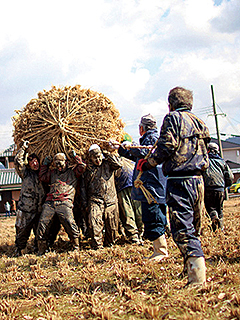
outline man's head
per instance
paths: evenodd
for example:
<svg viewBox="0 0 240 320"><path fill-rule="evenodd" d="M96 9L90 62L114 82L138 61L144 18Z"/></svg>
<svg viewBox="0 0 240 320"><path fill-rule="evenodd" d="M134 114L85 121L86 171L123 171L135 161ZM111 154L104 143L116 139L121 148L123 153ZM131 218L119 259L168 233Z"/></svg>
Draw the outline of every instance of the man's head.
<svg viewBox="0 0 240 320"><path fill-rule="evenodd" d="M217 143L211 142L208 144L208 151L214 153L219 153L219 147Z"/></svg>
<svg viewBox="0 0 240 320"><path fill-rule="evenodd" d="M173 111L177 109L182 107L186 107L187 109L191 110L193 105L193 95L192 91L186 89L182 87L176 87L172 89L171 89L168 96L169 108L170 111Z"/></svg>
<svg viewBox="0 0 240 320"><path fill-rule="evenodd" d="M146 114L148 115L143 116L140 121L139 127L139 131L141 136L146 132L151 129L156 129L157 127L157 123L156 119L150 114Z"/></svg>
<svg viewBox="0 0 240 320"><path fill-rule="evenodd" d="M93 144L89 149L89 158L92 163L97 166L101 166L103 157L103 155L100 148L97 144Z"/></svg>
<svg viewBox="0 0 240 320"><path fill-rule="evenodd" d="M40 163L39 159L37 155L33 153L34 154L32 154L27 157L29 168L30 166L30 169L35 171L39 170L39 163Z"/></svg>
<svg viewBox="0 0 240 320"><path fill-rule="evenodd" d="M66 168L66 155L63 153L58 153L54 156L53 160L59 172L60 170L61 172L65 170Z"/></svg>

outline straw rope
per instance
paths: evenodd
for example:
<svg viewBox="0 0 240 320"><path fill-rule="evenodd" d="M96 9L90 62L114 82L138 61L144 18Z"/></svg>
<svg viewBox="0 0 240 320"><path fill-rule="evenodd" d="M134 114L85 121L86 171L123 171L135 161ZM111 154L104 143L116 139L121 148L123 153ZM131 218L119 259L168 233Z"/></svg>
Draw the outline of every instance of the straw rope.
<svg viewBox="0 0 240 320"><path fill-rule="evenodd" d="M157 203L156 199L155 199L149 191L144 187L143 183L140 179L142 175L143 171L140 171L135 181L134 180L134 185L136 188L140 188L143 193L149 204L153 203L151 202ZM157 140L154 145L153 145L148 153L145 157L144 159L148 159L150 156L152 152L155 148L157 144L158 140Z"/></svg>

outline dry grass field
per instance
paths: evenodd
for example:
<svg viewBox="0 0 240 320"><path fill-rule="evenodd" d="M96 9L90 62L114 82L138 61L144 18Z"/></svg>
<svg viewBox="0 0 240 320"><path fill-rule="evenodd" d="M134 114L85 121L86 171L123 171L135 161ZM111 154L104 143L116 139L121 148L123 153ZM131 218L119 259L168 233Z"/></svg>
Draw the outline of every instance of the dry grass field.
<svg viewBox="0 0 240 320"><path fill-rule="evenodd" d="M0 319L24 319L29 320L36 319L40 320L71 319L128 319L132 320L143 319L240 319L240 198L225 201L224 207L225 221L225 227L224 232L211 233L207 217L203 221L202 244L206 259L207 271L207 283L205 287L188 289L184 287L187 282L186 278L179 278L182 268L182 259L179 252L171 238L167 238L170 255L168 259L158 264L149 263L142 258L151 254L151 243L146 241L144 246L138 246L120 243L112 248L107 248L97 251L91 250L87 242L83 242L80 252L69 251L69 244L65 233L62 229L53 251L41 257L29 253L31 248L31 241L24 256L17 258L12 257L14 251L15 217L0 219Z"/></svg>

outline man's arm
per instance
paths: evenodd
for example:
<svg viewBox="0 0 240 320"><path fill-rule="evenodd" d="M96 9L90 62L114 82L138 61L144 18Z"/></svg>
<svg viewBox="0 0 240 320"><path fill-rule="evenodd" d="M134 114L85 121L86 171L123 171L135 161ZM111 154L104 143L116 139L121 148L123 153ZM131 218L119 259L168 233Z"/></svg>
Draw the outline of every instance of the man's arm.
<svg viewBox="0 0 240 320"><path fill-rule="evenodd" d="M79 178L83 173L86 169L86 164L83 162L81 157L75 154L77 153L73 150L72 150L70 155L74 160L77 165L73 170L77 178Z"/></svg>
<svg viewBox="0 0 240 320"><path fill-rule="evenodd" d="M52 157L50 156L46 156L44 160L43 164L40 168L39 175L39 180L44 183L47 184L51 183L50 182L51 176L51 170L49 169L49 165L50 165L52 161Z"/></svg>
<svg viewBox="0 0 240 320"><path fill-rule="evenodd" d="M22 146L17 153L14 159L14 163L16 171L21 178L23 179L25 170L26 168L25 162L25 158L27 155L28 141L24 141L24 142Z"/></svg>

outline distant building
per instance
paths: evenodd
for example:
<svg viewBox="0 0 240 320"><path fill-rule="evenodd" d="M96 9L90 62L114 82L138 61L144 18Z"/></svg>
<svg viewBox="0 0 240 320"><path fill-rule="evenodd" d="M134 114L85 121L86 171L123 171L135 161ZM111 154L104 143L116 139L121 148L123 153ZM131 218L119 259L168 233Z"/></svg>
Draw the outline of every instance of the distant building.
<svg viewBox="0 0 240 320"><path fill-rule="evenodd" d="M12 145L1 153L0 154L0 212L4 212L5 211L4 206L7 200L11 205L12 200L14 200L18 203L20 193L22 180L21 179L16 172L14 166L14 158L16 153L15 146L16 145Z"/></svg>
<svg viewBox="0 0 240 320"><path fill-rule="evenodd" d="M221 140L223 155L224 160L225 160L231 169L234 175L234 183L240 176L240 144L232 141L234 140L237 141L239 140L234 139L229 139L227 140ZM215 138L211 138L211 142L214 142L218 144L218 140Z"/></svg>

